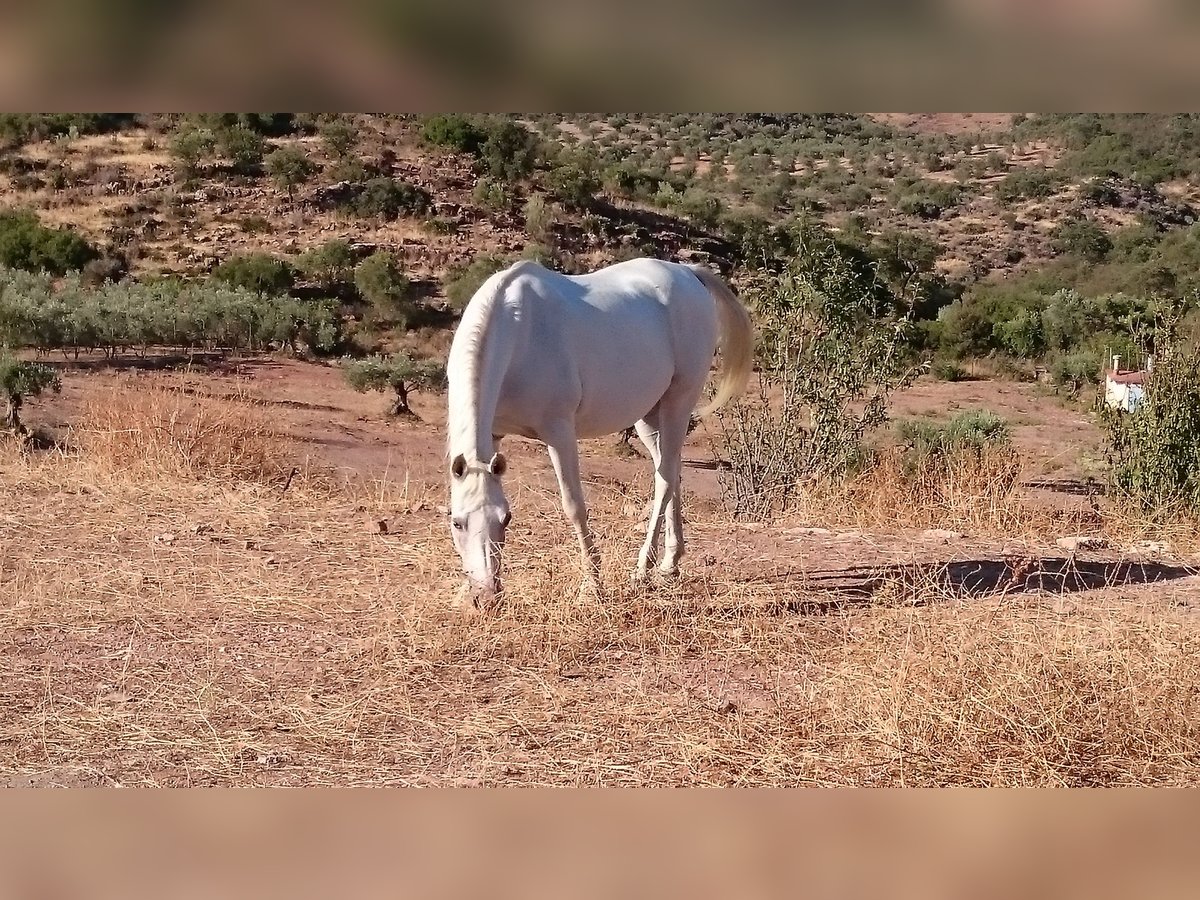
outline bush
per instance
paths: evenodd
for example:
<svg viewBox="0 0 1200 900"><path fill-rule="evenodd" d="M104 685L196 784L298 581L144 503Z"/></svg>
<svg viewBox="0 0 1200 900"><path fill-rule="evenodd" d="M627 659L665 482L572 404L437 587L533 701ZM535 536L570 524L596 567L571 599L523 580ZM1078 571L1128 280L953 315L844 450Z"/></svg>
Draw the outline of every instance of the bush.
<svg viewBox="0 0 1200 900"><path fill-rule="evenodd" d="M289 145L273 151L265 158L265 168L278 187L286 191L290 203L294 199L295 189L306 183L318 170L318 166L312 162L301 147L294 145Z"/></svg>
<svg viewBox="0 0 1200 900"><path fill-rule="evenodd" d="M1067 180L1058 172L1041 167L1030 167L1013 170L996 185L996 197L1004 203L1011 203L1021 199L1044 199L1054 195Z"/></svg>
<svg viewBox="0 0 1200 900"><path fill-rule="evenodd" d="M488 132L471 122L467 117L457 114L434 115L425 120L422 126L422 137L430 144L451 149L463 153L478 154L488 138Z"/></svg>
<svg viewBox="0 0 1200 900"><path fill-rule="evenodd" d="M355 285L363 299L370 304L378 317L394 321L401 328L408 328L415 318L417 310L411 298L411 285L392 254L378 250L358 264L354 271Z"/></svg>
<svg viewBox="0 0 1200 900"><path fill-rule="evenodd" d="M958 382L970 380L970 375L961 365L953 361L943 360L933 364L930 371L936 380L950 382Z"/></svg>
<svg viewBox="0 0 1200 900"><path fill-rule="evenodd" d="M1065 353L1055 357L1050 366L1050 373L1057 389L1063 391L1072 396L1076 395L1088 385L1097 384L1102 364L1096 354L1087 352Z"/></svg>
<svg viewBox="0 0 1200 900"><path fill-rule="evenodd" d="M216 138L210 130L188 126L174 133L170 141L169 148L171 156L177 160L177 177L182 181L189 181L199 174L201 164L211 158L216 146Z"/></svg>
<svg viewBox="0 0 1200 900"><path fill-rule="evenodd" d="M482 207L493 212L501 212L509 210L513 203L513 195L508 186L503 183L490 178L480 178L473 191L473 200Z"/></svg>
<svg viewBox="0 0 1200 900"><path fill-rule="evenodd" d="M863 459L863 435L887 420L887 395L916 376L917 370L906 365L903 354L911 322L911 308L905 298L893 295L861 258L835 243L821 227L808 227L798 236L799 254L776 276L761 274L746 295L756 314L760 337L759 356L763 388L758 404L740 402L720 414L725 451L730 461L729 473L721 473L722 488L736 516L762 518L788 507L804 485L841 480Z"/></svg>
<svg viewBox="0 0 1200 900"><path fill-rule="evenodd" d="M552 243L554 236L554 229L557 219L554 208L546 202L545 197L540 194L531 194L527 200L524 208L525 228L527 234L535 240L544 243Z"/></svg>
<svg viewBox="0 0 1200 900"><path fill-rule="evenodd" d="M430 195L422 189L411 184L386 177L375 177L366 182L354 200L354 208L358 215L365 217L379 217L389 221L394 220L401 215L422 215L430 209L432 204Z"/></svg>
<svg viewBox="0 0 1200 900"><path fill-rule="evenodd" d="M78 271L100 254L88 241L68 229L50 228L41 225L33 212L25 210L0 210L0 265L33 272L44 271L54 275L62 275L70 271Z"/></svg>
<svg viewBox="0 0 1200 900"><path fill-rule="evenodd" d="M1113 245L1106 232L1097 224L1087 219L1077 219L1058 226L1054 232L1053 245L1056 252L1062 254L1070 254L1093 264L1103 261L1112 249Z"/></svg>
<svg viewBox="0 0 1200 900"><path fill-rule="evenodd" d="M593 167L584 162L570 161L555 166L547 175L546 180L551 190L567 209L576 211L590 208L594 201L596 192L600 189L601 183Z"/></svg>
<svg viewBox="0 0 1200 900"><path fill-rule="evenodd" d="M339 239L333 239L316 248L304 252L297 260L296 266L304 275L323 288L332 290L339 284L351 279L354 267L354 253L349 242Z"/></svg>
<svg viewBox="0 0 1200 900"><path fill-rule="evenodd" d="M358 131L347 122L339 120L323 123L318 129L325 148L332 157L340 160L346 158L358 143Z"/></svg>
<svg viewBox="0 0 1200 900"><path fill-rule="evenodd" d="M134 116L128 113L0 113L0 138L15 146L31 141L44 140L55 136L75 134L99 134L119 130L133 124Z"/></svg>
<svg viewBox="0 0 1200 900"><path fill-rule="evenodd" d="M529 175L533 170L538 150L538 139L521 125L510 121L503 121L489 127L487 137L479 151L480 164L489 176L509 182L517 181Z"/></svg>
<svg viewBox="0 0 1200 900"><path fill-rule="evenodd" d="M15 357L6 349L0 347L0 391L6 402L6 409L4 423L8 429L18 434L26 434L26 429L20 419L19 413L25 399L38 396L48 389L57 393L60 389L60 379L55 371L46 366L20 360Z"/></svg>
<svg viewBox="0 0 1200 900"><path fill-rule="evenodd" d="M288 292L294 285L295 273L291 265L286 261L262 252L254 252L246 254L237 254L220 263L214 270L212 274L215 279L231 286L238 287L261 294L275 294Z"/></svg>
<svg viewBox="0 0 1200 900"><path fill-rule="evenodd" d="M260 133L245 125L238 124L230 127L223 128L216 132L217 149L228 161L233 172L243 175L258 175L261 170L265 149L265 143Z"/></svg>
<svg viewBox="0 0 1200 900"><path fill-rule="evenodd" d="M986 447L1010 444L1011 432L1005 419L988 410L967 410L956 415L946 423L934 423L911 420L900 423L899 434L901 441L916 460L928 457L945 457L965 453L980 454Z"/></svg>
<svg viewBox="0 0 1200 900"><path fill-rule="evenodd" d="M447 379L445 365L433 359L414 359L405 352L386 357L377 356L349 363L344 367L344 374L349 385L359 392L376 391L385 393L391 391L395 395L388 413L394 416L413 414L409 404L409 394L414 391L421 391L439 393L446 389Z"/></svg>
<svg viewBox="0 0 1200 900"><path fill-rule="evenodd" d="M490 276L505 267L506 263L500 258L489 255L480 255L475 257L469 265L452 270L447 279L445 287L448 300L453 308L460 311L464 309L474 295Z"/></svg>
<svg viewBox="0 0 1200 900"><path fill-rule="evenodd" d="M1109 450L1112 486L1119 501L1155 521L1168 521L1181 515L1193 518L1200 514L1200 347L1173 342L1157 354L1154 369L1146 384L1143 402L1135 412L1126 413L1106 408L1103 418Z"/></svg>

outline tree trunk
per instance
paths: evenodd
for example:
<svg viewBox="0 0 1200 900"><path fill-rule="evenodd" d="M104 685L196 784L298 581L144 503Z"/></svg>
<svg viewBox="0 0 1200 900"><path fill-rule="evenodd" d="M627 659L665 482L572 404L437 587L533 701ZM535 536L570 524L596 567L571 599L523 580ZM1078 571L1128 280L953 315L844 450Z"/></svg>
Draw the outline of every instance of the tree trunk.
<svg viewBox="0 0 1200 900"><path fill-rule="evenodd" d="M18 394L10 394L7 397L5 421L6 426L13 432L19 435L25 435L27 432L24 425L20 420L19 413L22 403L22 397Z"/></svg>
<svg viewBox="0 0 1200 900"><path fill-rule="evenodd" d="M395 416L409 416L413 415L412 411L409 405L408 394L408 388L404 385L399 385L394 387L396 395L395 399L390 411L390 415Z"/></svg>

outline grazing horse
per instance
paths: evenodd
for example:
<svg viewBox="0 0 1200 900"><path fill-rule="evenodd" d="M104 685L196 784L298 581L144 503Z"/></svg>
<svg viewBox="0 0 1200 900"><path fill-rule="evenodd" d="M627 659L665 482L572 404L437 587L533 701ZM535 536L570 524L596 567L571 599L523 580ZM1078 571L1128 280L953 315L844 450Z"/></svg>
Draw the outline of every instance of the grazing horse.
<svg viewBox="0 0 1200 900"><path fill-rule="evenodd" d="M752 365L753 333L748 313L723 280L703 267L637 258L579 276L566 276L525 260L489 277L468 303L452 342L448 363L448 453L450 473L450 525L473 605L486 609L501 591L500 561L511 513L501 483L507 462L496 446L503 435L520 435L545 443L558 479L564 512L574 526L584 561L585 583L598 588L599 556L589 527L579 464L577 441L614 433L632 425L653 459L655 474L651 517L634 578L643 580L658 557L657 546L665 525L664 551L658 569L665 575L676 575L684 547L679 492L682 445L719 345L722 359L715 397L699 416L713 412L744 390Z"/></svg>

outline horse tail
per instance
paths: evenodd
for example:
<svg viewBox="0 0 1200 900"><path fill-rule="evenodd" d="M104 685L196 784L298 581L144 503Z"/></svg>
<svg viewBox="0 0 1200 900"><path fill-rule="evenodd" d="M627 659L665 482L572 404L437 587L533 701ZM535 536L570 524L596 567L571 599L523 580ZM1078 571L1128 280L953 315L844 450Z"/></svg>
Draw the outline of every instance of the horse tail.
<svg viewBox="0 0 1200 900"><path fill-rule="evenodd" d="M688 265L692 271L709 292L715 302L719 320L721 361L715 395L710 403L694 414L698 418L706 417L742 393L745 388L752 370L754 350L754 333L749 313L724 280L703 266Z"/></svg>

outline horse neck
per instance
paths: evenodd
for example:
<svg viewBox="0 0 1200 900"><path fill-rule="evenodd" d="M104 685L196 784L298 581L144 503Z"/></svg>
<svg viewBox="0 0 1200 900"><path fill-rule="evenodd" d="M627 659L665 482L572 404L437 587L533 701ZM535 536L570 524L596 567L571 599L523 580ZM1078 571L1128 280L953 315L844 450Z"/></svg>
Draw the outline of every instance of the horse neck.
<svg viewBox="0 0 1200 900"><path fill-rule="evenodd" d="M469 460L489 461L495 452L493 429L500 391L512 353L510 322L502 313L502 306L498 296L480 298L481 303L468 306L468 315L463 324L465 328L463 352L454 359L451 371L448 410L448 426L450 458L462 454Z"/></svg>

